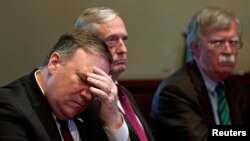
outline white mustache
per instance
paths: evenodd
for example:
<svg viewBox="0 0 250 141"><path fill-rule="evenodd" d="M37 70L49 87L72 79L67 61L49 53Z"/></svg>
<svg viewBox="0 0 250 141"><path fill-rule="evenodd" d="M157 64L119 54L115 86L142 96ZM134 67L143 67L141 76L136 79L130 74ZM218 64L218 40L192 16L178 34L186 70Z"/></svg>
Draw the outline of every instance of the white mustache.
<svg viewBox="0 0 250 141"><path fill-rule="evenodd" d="M230 55L220 55L219 58L219 63L235 63L235 59L236 61L235 56L231 55Z"/></svg>

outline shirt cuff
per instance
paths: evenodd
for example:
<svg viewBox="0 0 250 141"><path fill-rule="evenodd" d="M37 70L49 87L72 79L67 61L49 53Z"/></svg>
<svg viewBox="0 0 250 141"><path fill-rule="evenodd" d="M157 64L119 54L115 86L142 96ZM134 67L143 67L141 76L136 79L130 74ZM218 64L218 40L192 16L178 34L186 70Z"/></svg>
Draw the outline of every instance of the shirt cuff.
<svg viewBox="0 0 250 141"><path fill-rule="evenodd" d="M108 137L109 141L129 141L129 134L128 127L126 123L122 114L121 113L123 122L121 126L121 127L115 130L112 130L110 129L106 126L104 126L104 130L106 134Z"/></svg>

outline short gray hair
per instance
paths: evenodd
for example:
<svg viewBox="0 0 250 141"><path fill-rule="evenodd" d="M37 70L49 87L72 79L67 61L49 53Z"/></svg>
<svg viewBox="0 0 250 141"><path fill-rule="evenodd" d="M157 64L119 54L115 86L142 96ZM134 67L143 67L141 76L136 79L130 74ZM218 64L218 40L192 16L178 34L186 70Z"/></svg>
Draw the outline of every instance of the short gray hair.
<svg viewBox="0 0 250 141"><path fill-rule="evenodd" d="M98 35L97 30L96 32L95 25L98 24L99 24L113 20L115 17L119 15L117 12L112 9L105 7L92 7L94 8L89 8L84 11L78 18L75 24L75 28L78 28L83 29L92 33L96 35Z"/></svg>
<svg viewBox="0 0 250 141"><path fill-rule="evenodd" d="M194 15L189 23L186 34L186 43L189 48L192 42L196 42L200 40L202 33L202 32L205 28L216 29L224 29L229 28L231 22L234 21L235 21L238 27L238 35L241 40L242 32L242 26L239 19L236 16L234 12L228 9L219 7L208 7L203 9Z"/></svg>

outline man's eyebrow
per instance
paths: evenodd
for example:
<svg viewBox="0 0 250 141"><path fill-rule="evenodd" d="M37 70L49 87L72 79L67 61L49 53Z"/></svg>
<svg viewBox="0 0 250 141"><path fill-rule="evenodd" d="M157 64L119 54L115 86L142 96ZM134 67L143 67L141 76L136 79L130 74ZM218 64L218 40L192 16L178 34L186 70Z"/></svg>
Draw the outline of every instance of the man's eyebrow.
<svg viewBox="0 0 250 141"><path fill-rule="evenodd" d="M238 37L233 37L229 40L240 40L240 38Z"/></svg>

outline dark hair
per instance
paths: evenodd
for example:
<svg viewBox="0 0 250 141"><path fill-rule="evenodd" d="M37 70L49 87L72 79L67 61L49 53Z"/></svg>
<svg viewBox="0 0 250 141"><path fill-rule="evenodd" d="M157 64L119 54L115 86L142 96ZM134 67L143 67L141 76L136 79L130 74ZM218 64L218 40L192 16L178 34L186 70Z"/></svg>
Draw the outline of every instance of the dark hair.
<svg viewBox="0 0 250 141"><path fill-rule="evenodd" d="M112 56L106 44L101 40L97 37L90 33L82 29L73 29L68 32L62 35L53 47L54 48L51 48L49 52L43 61L41 65L41 67L43 67L47 66L51 56L54 52L56 52L60 54L64 63L69 59L76 50L76 49L80 48L87 52L95 54L99 54L105 57L106 57L110 64L112 64Z"/></svg>

